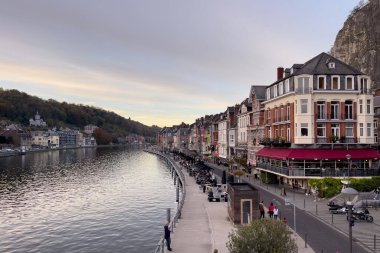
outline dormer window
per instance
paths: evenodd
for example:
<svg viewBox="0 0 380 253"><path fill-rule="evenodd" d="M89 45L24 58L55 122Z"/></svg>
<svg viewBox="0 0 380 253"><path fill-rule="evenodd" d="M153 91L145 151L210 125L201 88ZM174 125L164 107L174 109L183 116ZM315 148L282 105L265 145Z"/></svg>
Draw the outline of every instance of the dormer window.
<svg viewBox="0 0 380 253"><path fill-rule="evenodd" d="M335 63L333 62L329 62L328 64L328 68L331 69L335 69Z"/></svg>

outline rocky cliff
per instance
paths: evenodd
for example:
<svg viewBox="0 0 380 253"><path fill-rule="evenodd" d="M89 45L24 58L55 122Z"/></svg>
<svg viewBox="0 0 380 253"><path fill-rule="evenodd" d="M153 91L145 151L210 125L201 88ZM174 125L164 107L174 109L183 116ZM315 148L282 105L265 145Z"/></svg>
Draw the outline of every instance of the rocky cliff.
<svg viewBox="0 0 380 253"><path fill-rule="evenodd" d="M332 55L346 63L355 67L370 76L376 87L380 88L380 0L370 0L365 3L361 2L352 12L337 35L335 42L331 50Z"/></svg>

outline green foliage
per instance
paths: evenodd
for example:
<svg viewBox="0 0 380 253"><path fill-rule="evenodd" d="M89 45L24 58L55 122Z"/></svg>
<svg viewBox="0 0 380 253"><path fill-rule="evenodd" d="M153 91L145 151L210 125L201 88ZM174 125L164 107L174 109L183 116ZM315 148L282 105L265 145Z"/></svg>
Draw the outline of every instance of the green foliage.
<svg viewBox="0 0 380 253"><path fill-rule="evenodd" d="M322 179L308 179L309 184L313 189L316 185L319 190L319 197L323 197L330 198L340 193L342 185L341 184L341 179L327 178ZM365 179L354 178L350 178L350 186L360 192L369 192L379 187L380 187L380 177L376 176L371 178Z"/></svg>
<svg viewBox="0 0 380 253"><path fill-rule="evenodd" d="M322 179L309 179L309 184L313 190L316 185L318 188L318 193L319 197L331 198L341 192L341 181L340 179L330 178L324 178Z"/></svg>
<svg viewBox="0 0 380 253"><path fill-rule="evenodd" d="M354 178L350 179L350 186L360 192L368 192L380 187L380 177L378 176L377 176L370 179L358 179Z"/></svg>
<svg viewBox="0 0 380 253"><path fill-rule="evenodd" d="M250 225L240 227L238 230L229 234L229 240L226 245L230 253L294 253L298 251L298 249L295 241L292 237L286 225L282 224L282 222L270 219L264 219L260 220L253 220Z"/></svg>
<svg viewBox="0 0 380 253"><path fill-rule="evenodd" d="M15 90L5 90L0 88L0 119L7 119L17 123L20 123L26 126L29 125L29 119L35 116L37 110L44 120L48 123L49 127L67 127L83 129L84 125L93 124L102 128L114 136L124 136L130 133L137 134L148 137L155 137L160 128L156 126L149 127L133 120L124 118L116 113L97 108L91 106L70 104L63 102L61 103L51 99L47 100L43 100L37 97Z"/></svg>

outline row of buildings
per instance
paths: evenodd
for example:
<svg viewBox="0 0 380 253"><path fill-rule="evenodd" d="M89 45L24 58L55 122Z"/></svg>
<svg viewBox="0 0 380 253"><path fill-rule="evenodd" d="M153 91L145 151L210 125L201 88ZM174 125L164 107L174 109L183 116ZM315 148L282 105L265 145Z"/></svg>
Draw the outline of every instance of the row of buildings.
<svg viewBox="0 0 380 253"><path fill-rule="evenodd" d="M378 145L378 121L380 117L380 97L376 97L370 77L324 52L302 64L295 64L290 68L278 67L277 72L277 80L266 86L251 86L248 96L239 104L227 107L226 111L215 115L208 115L198 119L191 125L181 124L176 126L163 128L156 139L162 149L176 150L192 156L200 156L223 162L232 161L252 167L254 173L271 183L289 184L301 188L308 188L308 178L336 177L340 178L351 177L367 177L379 175L379 154L376 149Z"/></svg>

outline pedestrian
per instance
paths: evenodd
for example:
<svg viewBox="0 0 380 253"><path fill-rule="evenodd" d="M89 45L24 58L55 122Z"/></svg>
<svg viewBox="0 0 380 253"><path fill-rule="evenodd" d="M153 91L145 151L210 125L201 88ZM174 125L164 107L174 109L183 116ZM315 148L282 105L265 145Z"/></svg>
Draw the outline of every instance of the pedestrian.
<svg viewBox="0 0 380 253"><path fill-rule="evenodd" d="M171 232L169 228L169 222L167 222L164 227L164 237L166 241L168 251L172 251L171 245L171 241L170 234Z"/></svg>
<svg viewBox="0 0 380 253"><path fill-rule="evenodd" d="M260 217L258 218L262 219L260 218L265 218L264 202L264 201L263 201L260 203L259 204Z"/></svg>
<svg viewBox="0 0 380 253"><path fill-rule="evenodd" d="M282 221L282 222L285 226L287 223L287 221L285 217L284 217Z"/></svg>
<svg viewBox="0 0 380 253"><path fill-rule="evenodd" d="M214 249L214 252L212 253L218 253L218 249Z"/></svg>
<svg viewBox="0 0 380 253"><path fill-rule="evenodd" d="M268 211L270 219L271 218L273 218L274 210L274 206L272 202L271 202L269 206L268 207Z"/></svg>
<svg viewBox="0 0 380 253"><path fill-rule="evenodd" d="M277 207L277 206L275 206L273 212L274 218L276 221L278 217L278 213L279 211Z"/></svg>

